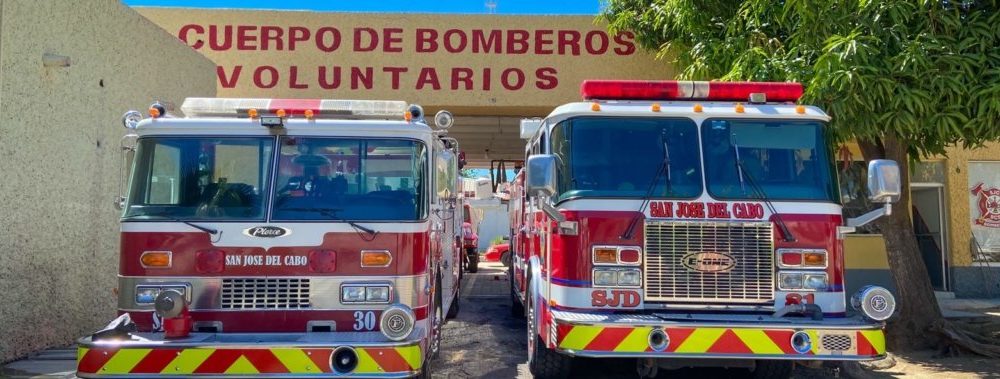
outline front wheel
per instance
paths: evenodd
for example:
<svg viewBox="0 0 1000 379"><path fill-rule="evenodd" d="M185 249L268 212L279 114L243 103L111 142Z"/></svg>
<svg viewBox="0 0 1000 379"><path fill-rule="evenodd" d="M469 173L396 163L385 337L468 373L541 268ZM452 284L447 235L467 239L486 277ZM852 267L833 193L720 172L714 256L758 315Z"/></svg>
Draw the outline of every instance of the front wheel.
<svg viewBox="0 0 1000 379"><path fill-rule="evenodd" d="M528 348L529 352L528 362L529 370L535 379L563 379L568 378L571 368L572 358L568 356L561 354L547 347L540 337L538 332L535 318L536 314L536 308L533 300L529 300L526 314L528 322L527 332L528 336ZM532 299L534 298L529 289L528 297Z"/></svg>
<svg viewBox="0 0 1000 379"><path fill-rule="evenodd" d="M478 254L473 247L466 249L466 254L469 260L467 268L470 273L478 273Z"/></svg>

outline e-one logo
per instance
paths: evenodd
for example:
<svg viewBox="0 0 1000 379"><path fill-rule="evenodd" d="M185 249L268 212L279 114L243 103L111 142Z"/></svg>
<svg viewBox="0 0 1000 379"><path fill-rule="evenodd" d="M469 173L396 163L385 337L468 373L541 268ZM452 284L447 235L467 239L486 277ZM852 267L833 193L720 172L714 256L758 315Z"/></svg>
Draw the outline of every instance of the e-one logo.
<svg viewBox="0 0 1000 379"><path fill-rule="evenodd" d="M284 236L290 234L291 231L289 229L273 226L259 226L257 227L252 227L244 230L244 234L248 236L254 237L267 238L272 238Z"/></svg>
<svg viewBox="0 0 1000 379"><path fill-rule="evenodd" d="M690 270L705 272L725 272L730 270L735 267L736 261L732 256L723 253L705 252L699 252L686 254L681 259L682 265Z"/></svg>

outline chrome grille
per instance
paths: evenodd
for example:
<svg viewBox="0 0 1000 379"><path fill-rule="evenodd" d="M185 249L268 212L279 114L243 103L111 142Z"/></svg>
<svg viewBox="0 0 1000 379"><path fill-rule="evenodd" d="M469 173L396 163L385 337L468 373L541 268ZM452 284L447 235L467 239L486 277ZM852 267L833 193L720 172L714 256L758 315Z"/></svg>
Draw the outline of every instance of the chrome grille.
<svg viewBox="0 0 1000 379"><path fill-rule="evenodd" d="M851 349L852 343L851 336L847 335L833 334L829 334L821 336L821 345L824 350L835 351L846 351Z"/></svg>
<svg viewBox="0 0 1000 379"><path fill-rule="evenodd" d="M288 278L232 278L223 280L221 299L222 309L297 309L310 308L310 279Z"/></svg>
<svg viewBox="0 0 1000 379"><path fill-rule="evenodd" d="M704 303L771 303L774 296L774 275L772 226L770 222L704 222L647 220L645 226L645 298L646 302L669 301ZM728 255L736 261L730 270L719 272L704 272L686 268L682 263L682 257L692 253L720 253Z"/></svg>

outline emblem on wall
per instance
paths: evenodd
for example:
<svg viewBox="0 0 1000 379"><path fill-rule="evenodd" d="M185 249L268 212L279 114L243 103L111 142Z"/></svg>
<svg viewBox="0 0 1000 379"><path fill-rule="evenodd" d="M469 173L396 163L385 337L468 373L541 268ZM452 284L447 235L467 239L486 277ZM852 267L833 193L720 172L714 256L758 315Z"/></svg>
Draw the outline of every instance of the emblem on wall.
<svg viewBox="0 0 1000 379"><path fill-rule="evenodd" d="M1000 228L1000 188L995 187L991 188L985 188L984 183L980 183L971 189L972 195L976 197L979 210L979 216L974 220L974 224L992 228Z"/></svg>

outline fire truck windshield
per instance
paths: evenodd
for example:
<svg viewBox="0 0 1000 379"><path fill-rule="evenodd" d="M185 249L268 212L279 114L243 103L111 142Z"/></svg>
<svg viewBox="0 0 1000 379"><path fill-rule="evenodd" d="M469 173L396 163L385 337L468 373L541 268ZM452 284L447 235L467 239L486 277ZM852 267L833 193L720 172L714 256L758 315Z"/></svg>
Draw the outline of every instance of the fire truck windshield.
<svg viewBox="0 0 1000 379"><path fill-rule="evenodd" d="M425 145L417 141L398 139L359 139L285 136L280 138L280 150L277 164L276 187L272 220L332 220L326 213L309 211L318 208L336 210L336 219L366 221L397 221L418 220L426 217L423 197L426 160Z"/></svg>
<svg viewBox="0 0 1000 379"><path fill-rule="evenodd" d="M648 193L653 197L682 198L695 198L702 193L701 169L699 160L697 128L693 120L681 118L632 118L582 117L564 121L554 127L551 136L551 150L559 162L559 199L584 197L642 198ZM656 184L652 182L661 169L671 174L660 174Z"/></svg>
<svg viewBox="0 0 1000 379"><path fill-rule="evenodd" d="M272 137L143 137L138 142L132 184L124 217L135 220L160 220L164 218L196 220L263 220L266 196L260 196L267 191L274 143Z"/></svg>
<svg viewBox="0 0 1000 379"><path fill-rule="evenodd" d="M750 177L768 199L775 200L819 200L836 201L835 190L823 124L812 121L760 120L708 119L701 126L707 186L709 194L718 199L754 199L760 197L745 179ZM736 156L741 160L742 174L735 161ZM734 151L734 146L738 147L738 152Z"/></svg>

